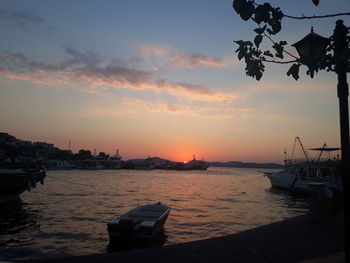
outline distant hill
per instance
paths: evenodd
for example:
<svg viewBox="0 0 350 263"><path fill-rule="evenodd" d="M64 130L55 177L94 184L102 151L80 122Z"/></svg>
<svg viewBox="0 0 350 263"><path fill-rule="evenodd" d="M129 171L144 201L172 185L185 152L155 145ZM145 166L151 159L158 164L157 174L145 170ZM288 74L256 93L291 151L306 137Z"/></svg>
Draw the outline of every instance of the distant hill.
<svg viewBox="0 0 350 263"><path fill-rule="evenodd" d="M216 161L214 162L208 162L206 163L210 166L223 167L232 167L249 168L253 168L272 169L280 169L284 168L284 165L276 163L263 163L243 162L236 161L222 162ZM130 161L136 162L145 161L152 162L156 167L159 166L163 166L166 164L176 163L176 162L158 157L150 157L146 159L137 159L127 160Z"/></svg>
<svg viewBox="0 0 350 263"><path fill-rule="evenodd" d="M230 161L228 162L211 162L207 163L211 166L226 167L232 167L251 168L256 168L275 169L281 169L285 166L284 165L276 163L255 163L247 162L247 163L235 161Z"/></svg>

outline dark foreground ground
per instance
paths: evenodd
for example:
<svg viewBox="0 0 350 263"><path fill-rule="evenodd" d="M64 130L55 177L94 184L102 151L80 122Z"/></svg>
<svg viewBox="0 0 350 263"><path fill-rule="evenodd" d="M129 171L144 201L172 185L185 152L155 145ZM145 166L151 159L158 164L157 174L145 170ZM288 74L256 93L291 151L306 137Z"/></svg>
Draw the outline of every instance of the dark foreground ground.
<svg viewBox="0 0 350 263"><path fill-rule="evenodd" d="M25 261L27 263L31 262L52 263L75 263L96 262L100 263L123 262L150 262L154 263L159 262L189 262L193 263L198 262L303 262L345 262L344 249L344 225L343 214L339 214L328 221L321 223L315 223L309 222L308 216L300 216L231 235L158 248L139 249L127 251L93 255L61 258L29 260Z"/></svg>

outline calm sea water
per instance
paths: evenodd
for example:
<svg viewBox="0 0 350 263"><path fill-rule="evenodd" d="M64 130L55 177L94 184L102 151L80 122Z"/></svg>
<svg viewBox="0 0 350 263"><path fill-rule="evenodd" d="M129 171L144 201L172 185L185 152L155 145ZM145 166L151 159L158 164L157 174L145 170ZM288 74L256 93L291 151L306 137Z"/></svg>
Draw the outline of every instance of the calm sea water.
<svg viewBox="0 0 350 263"><path fill-rule="evenodd" d="M62 171L49 171L44 185L22 195L20 201L0 208L0 260L4 260L103 253L108 250L109 240L105 223L139 205L160 201L170 206L172 210L166 223L162 244L169 245L235 233L258 226L306 213L307 209L307 200L289 196L287 192L271 190L269 180L255 169L210 167L207 171L170 171L158 170L148 171L126 170L109 170L87 171L80 170Z"/></svg>

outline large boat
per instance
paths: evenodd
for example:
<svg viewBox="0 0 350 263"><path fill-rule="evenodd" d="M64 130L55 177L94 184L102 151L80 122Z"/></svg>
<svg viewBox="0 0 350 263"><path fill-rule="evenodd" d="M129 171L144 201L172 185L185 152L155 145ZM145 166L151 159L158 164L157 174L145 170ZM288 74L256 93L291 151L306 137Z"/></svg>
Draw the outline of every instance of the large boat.
<svg viewBox="0 0 350 263"><path fill-rule="evenodd" d="M68 161L50 160L49 160L45 162L44 165L47 171L48 170L72 170L74 168L74 164L73 164Z"/></svg>
<svg viewBox="0 0 350 263"><path fill-rule="evenodd" d="M299 142L304 154L305 158L299 159L293 159L293 155L291 159L285 159L285 169L275 172L265 172L264 175L268 177L271 183L272 187L288 189L292 191L307 193L309 188L309 183L322 183L325 185L326 189L331 195L335 194L339 194L343 192L343 188L342 179L340 171L340 162L339 155L332 158L321 158L323 153L327 152L329 153L339 151L341 148L328 148L326 144L320 148L313 148L309 150L320 152L318 158L314 159L310 158L306 152L298 136L296 137L293 149L293 153L297 142Z"/></svg>
<svg viewBox="0 0 350 263"><path fill-rule="evenodd" d="M111 242L115 241L119 241L121 239L152 239L160 233L163 228L170 211L170 207L159 202L155 204L151 204L140 206L135 208L115 219L107 223L107 226Z"/></svg>
<svg viewBox="0 0 350 263"><path fill-rule="evenodd" d="M208 163L202 160L196 160L196 159L195 155L193 155L193 159L190 161L182 163L174 163L170 164L165 168L168 170L207 170L209 166Z"/></svg>
<svg viewBox="0 0 350 263"><path fill-rule="evenodd" d="M110 157L108 162L106 162L106 168L109 169L119 169L123 168L123 162L121 160L122 158L120 154L119 155L119 151L117 148L116 153L114 156Z"/></svg>
<svg viewBox="0 0 350 263"><path fill-rule="evenodd" d="M106 168L103 164L103 160L95 159L88 159L86 160L81 160L76 162L75 165L75 169L88 170L101 170Z"/></svg>
<svg viewBox="0 0 350 263"><path fill-rule="evenodd" d="M46 176L45 170L31 169L0 169L0 204L1 204L17 199L21 194L27 190L30 191L33 187L34 189L39 181L42 185L44 183L44 179Z"/></svg>

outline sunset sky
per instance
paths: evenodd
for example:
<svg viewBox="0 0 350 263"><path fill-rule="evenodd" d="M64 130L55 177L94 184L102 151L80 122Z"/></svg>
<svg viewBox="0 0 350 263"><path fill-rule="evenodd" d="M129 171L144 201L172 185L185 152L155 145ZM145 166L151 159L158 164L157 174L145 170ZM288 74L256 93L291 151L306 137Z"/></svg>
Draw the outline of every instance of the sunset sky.
<svg viewBox="0 0 350 263"><path fill-rule="evenodd" d="M301 69L301 78L297 81L285 75L290 65L268 65L263 80L257 81L245 75L243 62L238 61L233 40L253 40L256 26L253 22L244 22L233 10L231 0L171 0L5 0L0 0L0 131L9 133L20 139L52 143L65 150L70 139L73 152L83 149L102 151L113 155L118 148L124 160L154 156L180 161L191 159L193 154L208 161L227 161L282 162L284 149L291 150L295 136L299 136L307 148L322 146L325 142L330 146L339 147L339 128L338 105L336 90L337 79L335 73L321 72L313 80L305 75L306 67ZM296 55L294 48L289 46L309 33L312 25L316 33L328 37L333 33L336 18L296 21L285 18L282 31L275 39L288 41L287 50ZM318 15L350 11L350 0L321 1L319 6L315 7L310 0L292 1L269 1L272 5L280 6L285 13L291 15ZM342 17L346 25L350 27L350 17ZM268 39L263 44L269 45Z"/></svg>

